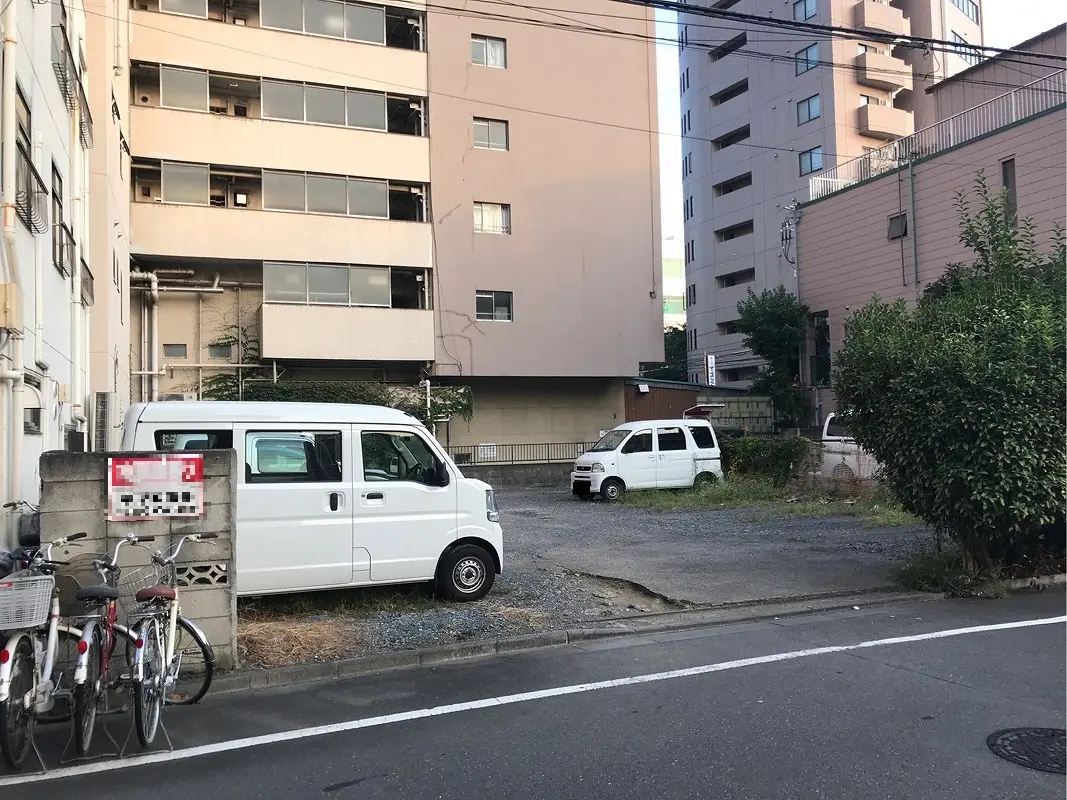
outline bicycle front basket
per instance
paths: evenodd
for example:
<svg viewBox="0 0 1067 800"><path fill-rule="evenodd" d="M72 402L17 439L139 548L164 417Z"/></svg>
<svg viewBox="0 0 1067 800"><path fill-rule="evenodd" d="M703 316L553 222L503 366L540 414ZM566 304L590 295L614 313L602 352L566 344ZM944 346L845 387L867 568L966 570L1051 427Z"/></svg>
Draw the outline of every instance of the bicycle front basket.
<svg viewBox="0 0 1067 800"><path fill-rule="evenodd" d="M36 628L45 624L48 620L52 594L56 582L52 575L35 575L23 572L14 574L0 581L0 630L10 630Z"/></svg>
<svg viewBox="0 0 1067 800"><path fill-rule="evenodd" d="M95 554L85 553L73 556L61 567L57 569L55 580L60 604L60 615L64 617L77 617L85 615L93 605L76 599L79 589L106 584L114 585L114 579L105 570L94 564L94 561L107 561L107 554Z"/></svg>

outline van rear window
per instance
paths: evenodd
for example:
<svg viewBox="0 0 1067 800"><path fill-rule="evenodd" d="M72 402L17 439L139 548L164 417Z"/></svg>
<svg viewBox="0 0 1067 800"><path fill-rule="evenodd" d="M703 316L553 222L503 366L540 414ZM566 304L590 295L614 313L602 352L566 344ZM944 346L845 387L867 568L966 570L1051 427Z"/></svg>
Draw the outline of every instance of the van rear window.
<svg viewBox="0 0 1067 800"><path fill-rule="evenodd" d="M693 436L696 446L701 449L710 449L715 447L715 441L710 427L697 425L689 425L690 432Z"/></svg>
<svg viewBox="0 0 1067 800"><path fill-rule="evenodd" d="M197 451L233 448L233 435L231 430L209 430L205 431L189 430L167 430L155 432L154 437L155 450L163 452L172 451Z"/></svg>

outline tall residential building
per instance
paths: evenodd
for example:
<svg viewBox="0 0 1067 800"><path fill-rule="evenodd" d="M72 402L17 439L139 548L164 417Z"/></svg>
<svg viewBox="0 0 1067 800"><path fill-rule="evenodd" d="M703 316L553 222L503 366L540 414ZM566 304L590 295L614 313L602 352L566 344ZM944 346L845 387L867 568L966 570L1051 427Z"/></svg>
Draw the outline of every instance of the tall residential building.
<svg viewBox="0 0 1067 800"><path fill-rule="evenodd" d="M89 200L90 158L98 130L87 98L92 69L88 55L86 13L80 1L58 0L44 4L14 0L4 3L0 18L3 31L3 72L0 111L0 158L2 162L3 222L2 271L0 278L0 490L4 502L39 499L39 455L46 450L84 447L90 426L91 400L89 381L89 317L97 292L96 274L108 278L112 267L97 263ZM9 528L16 515L5 512L3 521Z"/></svg>
<svg viewBox="0 0 1067 800"><path fill-rule="evenodd" d="M471 386L476 410L470 423L454 420L439 434L454 444L587 440L623 417L623 378L637 374L639 363L663 359L653 11L598 1L618 29L647 38L610 37L528 22L541 13L487 2L468 3L463 14L435 13L419 2L375 4L306 0L137 0L130 14L131 245L134 399L197 397L220 376L239 374L251 380L370 380ZM575 75L600 75L595 93Z"/></svg>
<svg viewBox="0 0 1067 800"><path fill-rule="evenodd" d="M789 0L769 13L794 20L898 36L915 35L961 42L959 53L888 46L873 40L849 39L688 15L680 17L680 59L687 312L690 380L703 382L708 356L714 356L716 385L747 386L761 363L745 346L736 328L738 303L754 292L782 285L795 292L797 283L791 242L783 240L783 225L795 221L795 204L807 199L809 176L909 134L933 115L925 87L965 68L978 57L961 44L982 44L980 5L973 0L845 0ZM767 9L753 0L717 0L710 7L766 17Z"/></svg>

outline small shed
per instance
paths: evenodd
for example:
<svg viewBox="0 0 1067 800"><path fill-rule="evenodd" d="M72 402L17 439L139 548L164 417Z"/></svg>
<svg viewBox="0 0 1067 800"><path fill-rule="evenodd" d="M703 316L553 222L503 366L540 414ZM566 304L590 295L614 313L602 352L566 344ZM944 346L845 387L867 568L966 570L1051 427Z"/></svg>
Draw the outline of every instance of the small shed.
<svg viewBox="0 0 1067 800"><path fill-rule="evenodd" d="M700 387L695 384L674 381L631 378L625 380L625 421L629 422L652 419L680 419L686 410L696 405Z"/></svg>

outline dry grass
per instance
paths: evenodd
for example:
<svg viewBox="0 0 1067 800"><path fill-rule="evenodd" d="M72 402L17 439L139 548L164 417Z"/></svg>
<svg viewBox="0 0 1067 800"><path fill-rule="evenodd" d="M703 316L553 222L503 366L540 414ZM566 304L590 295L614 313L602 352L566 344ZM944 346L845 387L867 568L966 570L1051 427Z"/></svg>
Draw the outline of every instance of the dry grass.
<svg viewBox="0 0 1067 800"><path fill-rule="evenodd" d="M501 617L510 623L530 628L539 627L545 624L549 618L549 614L532 609L507 606L503 606L491 612Z"/></svg>
<svg viewBox="0 0 1067 800"><path fill-rule="evenodd" d="M322 662L334 660L345 656L360 642L360 638L351 624L345 620L310 620L294 618L288 619L276 617L257 621L240 620L238 624L238 646L245 661L264 666L278 666L316 661Z"/></svg>

